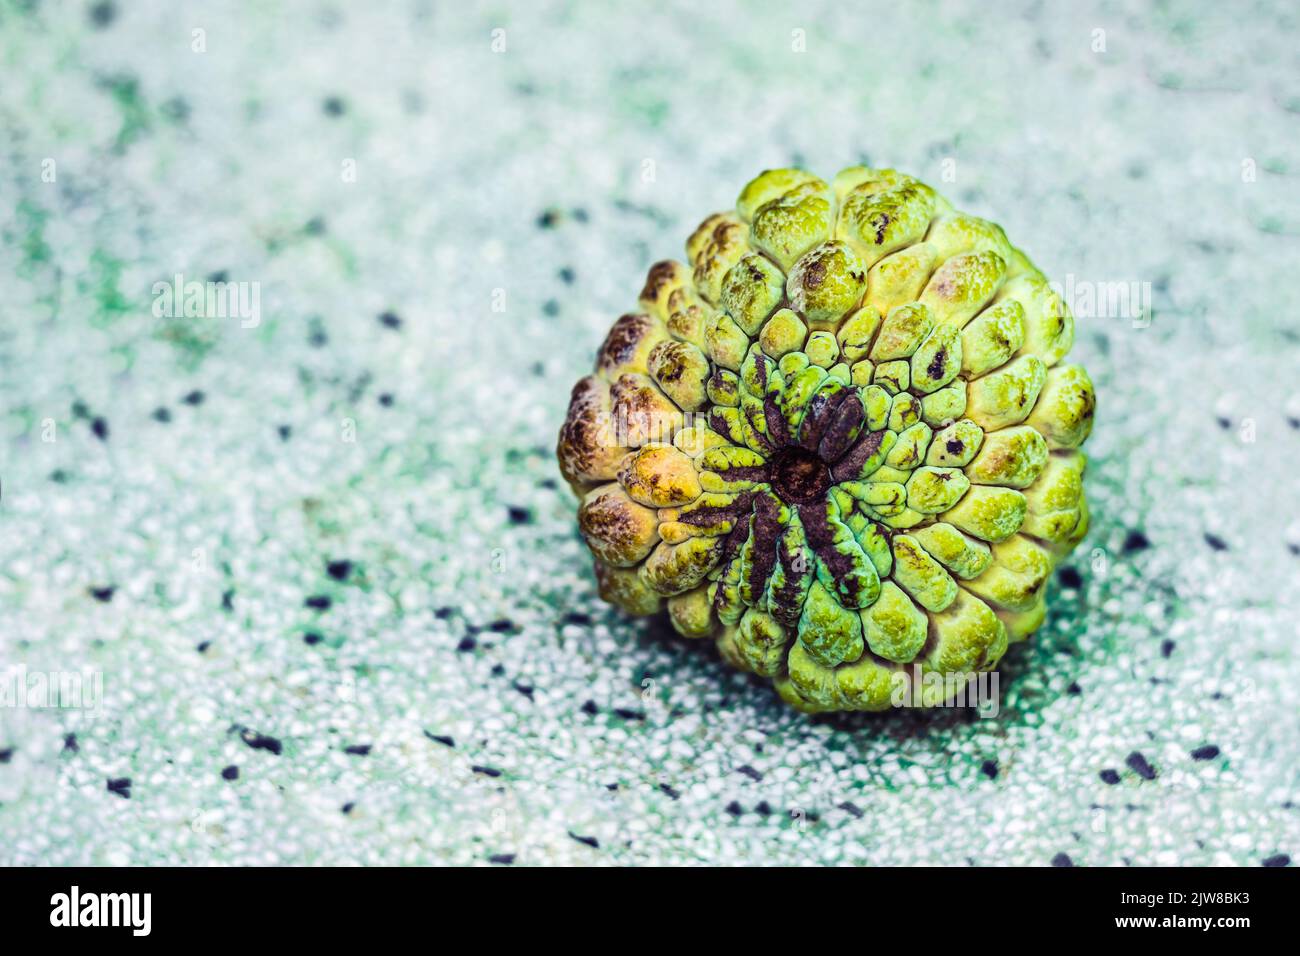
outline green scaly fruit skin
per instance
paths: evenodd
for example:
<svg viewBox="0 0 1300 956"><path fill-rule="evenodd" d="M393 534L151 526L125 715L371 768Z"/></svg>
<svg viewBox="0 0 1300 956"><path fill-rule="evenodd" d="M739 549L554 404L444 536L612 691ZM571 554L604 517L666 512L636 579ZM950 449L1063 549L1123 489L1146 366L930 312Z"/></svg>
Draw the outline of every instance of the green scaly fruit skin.
<svg viewBox="0 0 1300 956"><path fill-rule="evenodd" d="M902 699L930 707L948 702L954 682L995 667L1010 642L1024 639L1044 621L1046 584L1053 569L1088 530L1082 446L1091 429L1096 400L1086 371L1063 360L1073 341L1073 316L1044 277L995 224L956 211L936 190L903 173L852 166L828 183L798 168L765 171L744 187L733 212L709 216L687 241L687 263L664 261L651 268L636 312L619 318L599 351L595 371L575 385L557 451L562 472L580 499L579 526L593 553L600 596L633 615L667 612L676 631L689 638L712 638L727 662L771 680L782 699L803 711L888 710Z"/></svg>

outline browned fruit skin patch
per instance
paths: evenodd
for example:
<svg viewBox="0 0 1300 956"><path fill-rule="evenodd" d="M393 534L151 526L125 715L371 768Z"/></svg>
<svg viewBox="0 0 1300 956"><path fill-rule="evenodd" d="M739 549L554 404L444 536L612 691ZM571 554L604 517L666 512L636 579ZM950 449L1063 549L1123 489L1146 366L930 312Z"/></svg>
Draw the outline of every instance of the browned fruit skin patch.
<svg viewBox="0 0 1300 956"><path fill-rule="evenodd" d="M556 452L562 473L580 499L578 525L594 556L600 595L632 615L663 611L684 637L712 637L730 664L771 679L782 698L800 710L885 710L930 676L958 677L995 667L1010 642L1025 639L1045 618L1044 592L1052 570L1088 530L1081 447L1091 430L1096 398L1085 370L1063 362L1073 340L1074 318L1044 277L995 224L958 212L936 191L902 172L852 167L828 182L799 169L766 170L742 189L735 212L713 214L687 239L687 263L665 260L651 267L635 310L616 320L598 351L594 373L575 384ZM921 695L924 706L945 703L943 692Z"/></svg>

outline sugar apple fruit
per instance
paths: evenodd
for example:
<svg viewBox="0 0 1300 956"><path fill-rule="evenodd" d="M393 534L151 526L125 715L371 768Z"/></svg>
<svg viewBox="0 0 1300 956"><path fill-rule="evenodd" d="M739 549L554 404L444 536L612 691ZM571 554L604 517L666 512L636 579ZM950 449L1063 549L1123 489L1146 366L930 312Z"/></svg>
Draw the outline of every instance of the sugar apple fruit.
<svg viewBox="0 0 1300 956"><path fill-rule="evenodd" d="M651 267L637 310L616 320L599 350L595 370L575 385L558 444L559 467L579 499L579 529L593 553L600 596L632 615L666 612L680 635L714 639L724 659L739 668L771 679L783 700L804 711L888 710L900 684L922 688L931 674L963 678L994 668L1011 642L1024 639L1045 620L1044 592L1053 567L1086 533L1089 518L1081 481L1096 399L1085 369L1062 362L1073 341L1073 316L1045 278L996 224L957 211L930 186L897 171L851 167L828 182L800 169L766 170L742 189L734 212L707 217L685 243L689 265L666 260ZM925 706L950 699L950 691L916 695Z"/></svg>

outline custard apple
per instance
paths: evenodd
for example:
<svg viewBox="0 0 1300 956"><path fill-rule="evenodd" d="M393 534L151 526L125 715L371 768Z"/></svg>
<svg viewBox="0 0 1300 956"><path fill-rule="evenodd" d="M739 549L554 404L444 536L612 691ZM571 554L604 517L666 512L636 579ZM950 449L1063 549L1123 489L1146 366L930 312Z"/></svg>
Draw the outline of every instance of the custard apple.
<svg viewBox="0 0 1300 956"><path fill-rule="evenodd" d="M711 215L686 240L687 264L666 260L651 267L636 311L616 320L599 350L594 373L576 383L558 441L559 468L577 495L579 528L594 557L601 598L636 616L666 612L680 635L713 639L725 661L771 680L783 700L803 711L884 710L896 704L899 685L922 687L935 674L966 679L995 667L1011 641L1023 640L1045 620L1044 592L1054 566L1086 534L1088 513L1081 481L1096 399L1086 370L1063 361L1073 342L1073 316L1056 291L997 225L956 210L930 186L900 171L850 167L828 182L798 168L767 170L743 187L734 212ZM950 692L915 695L923 705L942 704L952 696Z"/></svg>

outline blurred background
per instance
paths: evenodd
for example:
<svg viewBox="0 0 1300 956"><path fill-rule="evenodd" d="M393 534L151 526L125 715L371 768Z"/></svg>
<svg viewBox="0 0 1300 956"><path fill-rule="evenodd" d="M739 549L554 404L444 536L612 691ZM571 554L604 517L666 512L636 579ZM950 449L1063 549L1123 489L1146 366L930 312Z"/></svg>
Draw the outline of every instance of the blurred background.
<svg viewBox="0 0 1300 956"><path fill-rule="evenodd" d="M790 3L286 3L0 0L0 864L539 863L1285 864L1300 853L1300 508L1300 303L1293 278L1300 246L1300 14L1287 3ZM1100 402L1090 453L1091 535L1058 573L1044 630L1006 657L996 719L961 712L808 719L656 621L629 621L599 602L552 448L573 381L587 372L609 322L631 308L651 262L681 255L687 234L763 168L799 163L825 177L857 162L900 168L932 183L964 210L997 220L1048 276L1079 292L1074 358L1090 368ZM189 282L235 290L219 316L185 292Z"/></svg>

